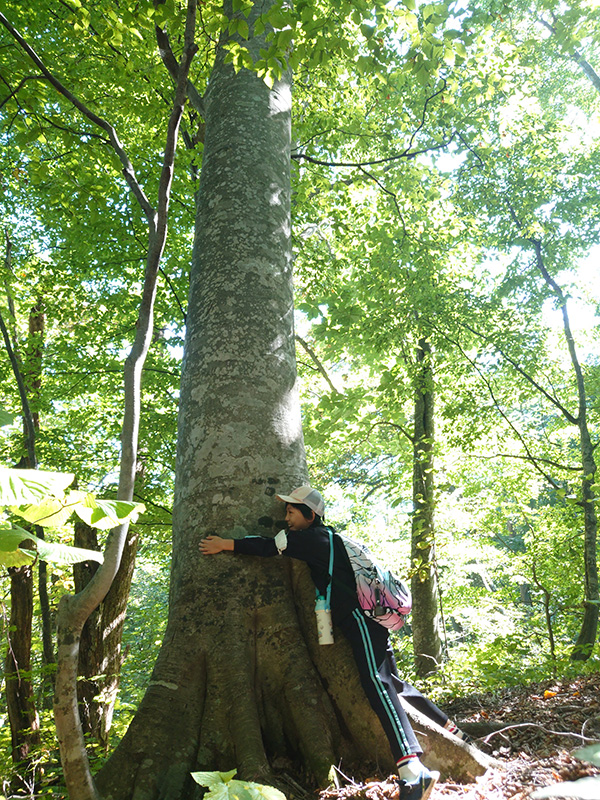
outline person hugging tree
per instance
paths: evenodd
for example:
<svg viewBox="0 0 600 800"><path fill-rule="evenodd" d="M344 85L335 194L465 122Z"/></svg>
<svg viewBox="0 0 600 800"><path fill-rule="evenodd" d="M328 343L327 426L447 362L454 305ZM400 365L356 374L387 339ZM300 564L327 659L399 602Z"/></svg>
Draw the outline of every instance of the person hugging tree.
<svg viewBox="0 0 600 800"><path fill-rule="evenodd" d="M401 703L400 697L436 723L461 738L467 738L442 710L399 676L387 629L364 614L358 600L354 573L344 544L324 522L324 500L320 493L310 486L301 486L287 495L276 495L286 506L285 520L288 531L281 531L274 537L248 536L241 539L226 539L211 534L201 541L200 548L203 555L213 555L223 551L264 557L283 555L306 562L320 599L328 597L333 621L350 643L365 693L385 732L398 769L400 790L399 800L428 800L439 776L438 772L428 770L419 759L422 751ZM333 555L329 543L333 541Z"/></svg>

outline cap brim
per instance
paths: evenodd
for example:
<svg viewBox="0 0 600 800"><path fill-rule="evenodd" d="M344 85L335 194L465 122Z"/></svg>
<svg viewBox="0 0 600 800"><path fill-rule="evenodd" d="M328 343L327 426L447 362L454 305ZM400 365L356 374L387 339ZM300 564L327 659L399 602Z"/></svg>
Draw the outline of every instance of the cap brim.
<svg viewBox="0 0 600 800"><path fill-rule="evenodd" d="M276 495L276 498L284 502L288 503L297 504L303 502L296 499L293 498L293 497L281 495Z"/></svg>

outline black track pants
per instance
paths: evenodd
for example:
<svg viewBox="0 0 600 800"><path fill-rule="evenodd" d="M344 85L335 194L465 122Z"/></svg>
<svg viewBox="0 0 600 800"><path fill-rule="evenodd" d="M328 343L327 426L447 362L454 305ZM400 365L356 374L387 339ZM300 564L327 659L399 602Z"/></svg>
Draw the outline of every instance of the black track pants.
<svg viewBox="0 0 600 800"><path fill-rule="evenodd" d="M363 688L372 707L380 720L389 742L393 757L397 761L410 754L421 754L422 750L418 742L399 699L400 694L409 704L443 727L448 718L442 711L416 689L399 678L387 630L376 622L367 618L360 610L356 609L351 615L341 622L339 626L351 645Z"/></svg>

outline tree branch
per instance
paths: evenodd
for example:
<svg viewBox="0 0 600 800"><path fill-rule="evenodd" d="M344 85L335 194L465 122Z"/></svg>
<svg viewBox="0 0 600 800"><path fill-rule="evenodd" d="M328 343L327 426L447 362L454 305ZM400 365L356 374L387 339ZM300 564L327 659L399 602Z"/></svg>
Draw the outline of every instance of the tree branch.
<svg viewBox="0 0 600 800"><path fill-rule="evenodd" d="M412 134L408 146L400 153L385 158L377 159L361 162L336 162L317 159L304 153L292 153L291 158L297 160L302 159L314 164L323 166L346 167L364 167L387 163L402 159L411 159L417 156L425 153L432 152L445 148L451 143L457 134L453 133L447 141L443 142L438 145L411 152L410 151L416 137L425 124L428 103L444 92L447 84L444 78L443 86L432 95L426 99L423 108L422 118L418 126Z"/></svg>
<svg viewBox="0 0 600 800"><path fill-rule="evenodd" d="M179 65L175 57L171 46L170 39L166 31L158 26L155 26L155 32L161 58L170 75L174 82L177 82L179 71ZM204 98L198 91L192 81L188 80L186 89L188 98L193 108L204 118L205 114Z"/></svg>
<svg viewBox="0 0 600 800"><path fill-rule="evenodd" d="M477 454L472 454L472 457L482 460L490 460L495 458L524 460L529 461L530 457L517 454L503 453L496 453L496 454L488 456ZM536 456L536 459L540 462L556 468L563 471L581 473L581 466L569 466L553 461L553 460Z"/></svg>
<svg viewBox="0 0 600 800"><path fill-rule="evenodd" d="M568 315L567 300L561 288L552 277L546 268L542 252L541 241L532 239L535 251L537 266L545 281L556 295L563 319L563 327L572 364L575 374L578 393L578 417L573 419L573 424L580 425L584 423L587 415L585 385L583 373L578 357Z"/></svg>
<svg viewBox="0 0 600 800"><path fill-rule="evenodd" d="M506 361L512 365L519 374L527 380L530 384L556 407L571 424L578 425L578 418L572 415L560 401L560 400L550 393L540 384L525 370L520 366L516 360L509 355L501 348L497 346L493 340L475 329L467 323L463 323L463 327L487 343L491 343L493 347Z"/></svg>
<svg viewBox="0 0 600 800"><path fill-rule="evenodd" d="M136 177L134 169L123 147L113 126L92 111L84 104L57 79L44 64L33 49L13 26L5 16L0 11L0 21L38 68L51 85L64 97L70 102L89 120L108 134L109 140L122 165L124 176L127 182L145 214L150 225L155 225L155 213Z"/></svg>
<svg viewBox="0 0 600 800"><path fill-rule="evenodd" d="M156 213L145 200L148 213L148 241L146 265L142 295L134 340L124 368L124 393L125 399L121 439L122 444L117 500L132 500L134 491L140 419L142 369L152 340L154 304L159 266L166 240L169 203L178 133L186 98L186 88L189 69L196 50L194 39L196 16L196 0L188 0L185 28L184 53L179 67L175 96L168 124ZM63 595L60 601L57 618L59 653L54 708L64 774L69 794L83 800L100 800L89 766L78 708L77 693L77 671L79 643L83 626L91 613L105 598L119 569L127 537L128 523L112 528L109 534L102 564L84 589L75 596ZM113 127L100 120L106 127L113 134ZM140 186L139 195L145 198Z"/></svg>
<svg viewBox="0 0 600 800"><path fill-rule="evenodd" d="M18 85L14 90L10 90L10 86L4 77L0 76L4 84L6 85L10 92L0 103L0 109L13 97L17 94L27 81L34 80L42 80L44 76L41 75L37 76L27 76L22 78Z"/></svg>
<svg viewBox="0 0 600 800"><path fill-rule="evenodd" d="M291 159L296 160L302 159L311 163L322 166L343 167L352 167L357 168L387 163L403 159L410 160L422 154L436 151L444 148L451 144L457 133L453 133L451 137L446 141L434 146L411 152L406 151L388 157L360 162L343 162L329 161L318 159L303 153L291 153Z"/></svg>
<svg viewBox="0 0 600 800"><path fill-rule="evenodd" d="M571 53L567 53L568 57L577 64L588 78L596 90L600 93L600 76L583 56L580 52L574 49ZM536 21L544 27L554 36L556 36L556 28L542 18L538 17Z"/></svg>
<svg viewBox="0 0 600 800"><path fill-rule="evenodd" d="M524 437L502 409L498 400L495 395L492 384L487 377L483 373L478 364L465 352L460 343L455 340L452 342L459 350L463 356L472 366L475 369L486 386L494 404L498 412L517 437L524 449L527 455L527 459L534 467L555 490L561 488L557 482L546 472L542 468L539 464L537 459L530 450Z"/></svg>
<svg viewBox="0 0 600 800"><path fill-rule="evenodd" d="M318 370L322 375L334 393L338 395L344 394L336 388L332 382L325 368L315 352L305 340L296 333L295 338L301 345L314 362Z"/></svg>

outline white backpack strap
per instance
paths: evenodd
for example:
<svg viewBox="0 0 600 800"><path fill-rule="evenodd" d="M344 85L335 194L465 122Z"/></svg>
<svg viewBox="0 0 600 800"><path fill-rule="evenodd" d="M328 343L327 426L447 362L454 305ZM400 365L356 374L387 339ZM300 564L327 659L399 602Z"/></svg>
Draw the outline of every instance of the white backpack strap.
<svg viewBox="0 0 600 800"><path fill-rule="evenodd" d="M287 548L287 535L285 531L281 530L275 535L274 540L279 555L281 555L283 551Z"/></svg>

